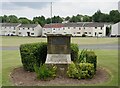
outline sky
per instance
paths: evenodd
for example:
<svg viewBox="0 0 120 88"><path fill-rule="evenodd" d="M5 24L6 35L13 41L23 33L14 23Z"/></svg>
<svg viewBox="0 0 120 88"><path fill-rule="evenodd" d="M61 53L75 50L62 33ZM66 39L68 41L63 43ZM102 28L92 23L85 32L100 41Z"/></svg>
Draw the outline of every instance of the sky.
<svg viewBox="0 0 120 88"><path fill-rule="evenodd" d="M94 14L97 10L101 10L104 13L109 13L109 11L113 10L117 10L118 8L118 1L120 0L105 0L103 3L103 0L44 0L44 3L43 0L28 0L30 1L26 0L4 0L4 2L1 0L0 3L0 14L3 15L16 15L18 17L26 17L30 19L31 19L36 16L40 16L42 15L46 17L46 18L51 17L51 12L50 8L51 6L50 2L54 2L52 4L52 16L58 16L58 15L62 17L70 16L70 17L74 15L80 14L84 15L88 15L90 16Z"/></svg>

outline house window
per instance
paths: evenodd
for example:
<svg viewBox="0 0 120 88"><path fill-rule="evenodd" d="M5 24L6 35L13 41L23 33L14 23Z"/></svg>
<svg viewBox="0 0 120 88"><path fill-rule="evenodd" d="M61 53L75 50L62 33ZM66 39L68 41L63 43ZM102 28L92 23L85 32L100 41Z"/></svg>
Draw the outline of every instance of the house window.
<svg viewBox="0 0 120 88"><path fill-rule="evenodd" d="M64 33L66 33L65 31Z"/></svg>
<svg viewBox="0 0 120 88"><path fill-rule="evenodd" d="M85 27L84 28L85 30Z"/></svg>
<svg viewBox="0 0 120 88"><path fill-rule="evenodd" d="M84 34L87 34L87 32L84 32Z"/></svg>
<svg viewBox="0 0 120 88"><path fill-rule="evenodd" d="M91 34L91 32L88 33Z"/></svg>
<svg viewBox="0 0 120 88"><path fill-rule="evenodd" d="M55 30L55 29L56 28L52 29Z"/></svg>
<svg viewBox="0 0 120 88"><path fill-rule="evenodd" d="M31 33L31 35L34 35L34 33Z"/></svg>
<svg viewBox="0 0 120 88"><path fill-rule="evenodd" d="M34 27L32 30L34 31Z"/></svg>
<svg viewBox="0 0 120 88"><path fill-rule="evenodd" d="M76 27L73 28L76 29Z"/></svg>
<svg viewBox="0 0 120 88"><path fill-rule="evenodd" d="M97 27L94 28L97 29Z"/></svg>
<svg viewBox="0 0 120 88"><path fill-rule="evenodd" d="M62 29L65 30L65 28Z"/></svg>
<svg viewBox="0 0 120 88"><path fill-rule="evenodd" d="M28 30L30 29L29 27Z"/></svg>
<svg viewBox="0 0 120 88"><path fill-rule="evenodd" d="M21 34L21 32L18 33Z"/></svg>
<svg viewBox="0 0 120 88"><path fill-rule="evenodd" d="M70 27L67 28L70 29Z"/></svg>
<svg viewBox="0 0 120 88"><path fill-rule="evenodd" d="M78 29L81 30L81 28Z"/></svg>
<svg viewBox="0 0 120 88"><path fill-rule="evenodd" d="M102 26L101 29L102 31Z"/></svg>
<svg viewBox="0 0 120 88"><path fill-rule="evenodd" d="M102 34L102 32L99 32L99 34Z"/></svg>
<svg viewBox="0 0 120 88"><path fill-rule="evenodd" d="M15 26L14 29L15 31Z"/></svg>
<svg viewBox="0 0 120 88"><path fill-rule="evenodd" d="M13 33L15 33L14 31Z"/></svg>
<svg viewBox="0 0 120 88"><path fill-rule="evenodd" d="M79 32L77 32L77 34L82 34Z"/></svg>

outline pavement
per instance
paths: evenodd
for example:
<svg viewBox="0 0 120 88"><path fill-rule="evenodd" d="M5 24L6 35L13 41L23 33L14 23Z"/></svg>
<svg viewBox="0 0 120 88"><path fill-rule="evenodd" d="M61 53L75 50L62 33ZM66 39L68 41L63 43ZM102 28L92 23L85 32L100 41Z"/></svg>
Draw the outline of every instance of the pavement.
<svg viewBox="0 0 120 88"><path fill-rule="evenodd" d="M120 45L116 44L92 44L86 45L88 44L82 44L84 45L79 45L79 49L112 49L116 50L120 49ZM19 50L19 46L3 46L1 47L0 45L0 50Z"/></svg>

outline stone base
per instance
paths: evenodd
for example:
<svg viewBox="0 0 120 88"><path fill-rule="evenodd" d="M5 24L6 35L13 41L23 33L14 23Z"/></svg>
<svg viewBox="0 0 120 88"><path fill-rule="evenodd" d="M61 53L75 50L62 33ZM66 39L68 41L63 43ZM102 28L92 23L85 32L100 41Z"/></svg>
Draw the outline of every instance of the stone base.
<svg viewBox="0 0 120 88"><path fill-rule="evenodd" d="M47 54L47 56L45 64L48 66L53 65L57 66L57 77L66 77L67 76L67 72L68 66L71 62L71 58L70 54Z"/></svg>
<svg viewBox="0 0 120 88"><path fill-rule="evenodd" d="M47 54L46 62L44 63L49 64L67 64L71 63L71 58L70 54Z"/></svg>
<svg viewBox="0 0 120 88"><path fill-rule="evenodd" d="M65 77L63 78L67 77L67 73L68 67L69 64L45 64L48 66L55 65L57 67L57 71L56 76L60 78L63 77Z"/></svg>

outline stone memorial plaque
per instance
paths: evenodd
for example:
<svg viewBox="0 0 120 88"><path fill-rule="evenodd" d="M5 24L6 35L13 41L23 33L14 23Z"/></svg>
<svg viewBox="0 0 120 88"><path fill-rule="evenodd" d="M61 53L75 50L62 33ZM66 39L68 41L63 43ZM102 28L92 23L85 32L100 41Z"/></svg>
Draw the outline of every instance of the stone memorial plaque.
<svg viewBox="0 0 120 88"><path fill-rule="evenodd" d="M50 42L54 45L66 45L67 43L67 38L65 37L58 37L60 38L53 37L52 41Z"/></svg>
<svg viewBox="0 0 120 88"><path fill-rule="evenodd" d="M45 62L48 66L52 64L56 65L57 67L57 75L60 76L66 76L66 72L68 67L67 68L68 64L72 63L71 62L71 57L70 50L71 52L70 47L70 41L71 35L57 35L49 34L51 35L47 35L47 44L48 42L47 49L47 57Z"/></svg>
<svg viewBox="0 0 120 88"><path fill-rule="evenodd" d="M47 35L47 43L48 41L47 50L47 54L46 63L52 63L53 65L53 63L57 64L62 63L66 63L66 64L71 62L70 51L70 41L71 35L54 35L50 34L52 35Z"/></svg>

